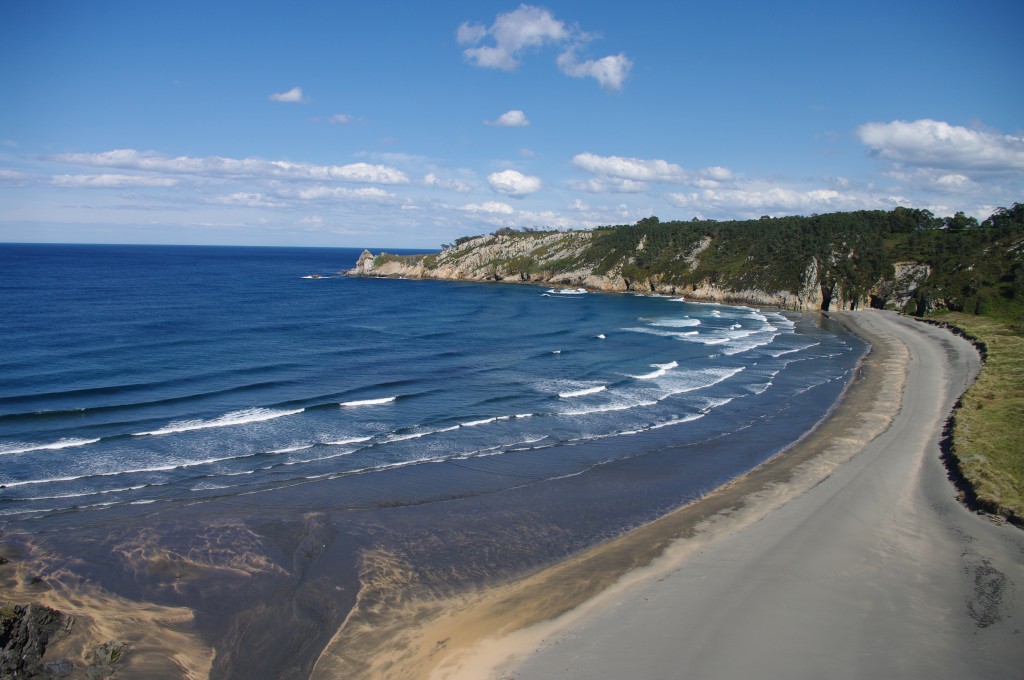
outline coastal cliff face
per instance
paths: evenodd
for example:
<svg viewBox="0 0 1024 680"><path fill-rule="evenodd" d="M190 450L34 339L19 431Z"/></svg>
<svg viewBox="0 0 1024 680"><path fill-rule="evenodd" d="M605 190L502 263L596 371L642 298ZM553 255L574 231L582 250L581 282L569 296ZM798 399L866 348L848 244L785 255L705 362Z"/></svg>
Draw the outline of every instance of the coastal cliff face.
<svg viewBox="0 0 1024 680"><path fill-rule="evenodd" d="M652 216L634 224L604 227L590 231L548 232L503 228L491 235L461 238L439 253L405 256L364 252L351 275L456 280L519 282L578 287L602 291L629 291L680 296L695 300L775 306L795 310L854 309L869 306L921 314L938 309L977 313L1024 304L1024 203L998 209L983 223L957 218L936 219L929 211L896 208L890 211L865 211L726 222L703 220L663 222Z"/></svg>
<svg viewBox="0 0 1024 680"><path fill-rule="evenodd" d="M750 304L796 310L828 309L823 301L846 308L866 306L871 300L865 296L853 297L845 294L841 286L827 283L820 278L818 262L813 259L801 276L801 284L793 290L768 290L702 279L686 283L676 276L654 273L638 276L633 262L627 259L599 272L585 257L593 238L593 232L578 231L543 234L521 233L475 237L435 254L411 255L374 254L365 249L353 269L346 272L349 276L545 284L555 286L580 287L595 291L644 293L680 296L699 301ZM901 278L879 281L877 288L884 291L886 299L905 304L913 290L917 269L910 267ZM700 255L712 245L712 239L706 236L678 257L678 270L685 275L699 271Z"/></svg>

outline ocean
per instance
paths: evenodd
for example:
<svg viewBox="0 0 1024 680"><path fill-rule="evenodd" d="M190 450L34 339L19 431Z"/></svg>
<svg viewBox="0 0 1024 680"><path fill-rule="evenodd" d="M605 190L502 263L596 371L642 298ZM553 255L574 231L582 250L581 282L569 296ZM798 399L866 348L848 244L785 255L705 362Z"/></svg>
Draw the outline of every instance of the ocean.
<svg viewBox="0 0 1024 680"><path fill-rule="evenodd" d="M513 490L587 474L596 469L673 448L671 476L612 524L628 526L655 516L755 466L791 443L823 417L845 387L865 346L818 316L741 306L701 304L674 298L580 292L543 286L349 278L337 273L354 265L360 249L0 244L0 523L14 526L60 517L80 518L113 508L132 513L259 494L261 504L306 507L296 498L318 499L318 485L334 480L329 503L335 510L402 506Z"/></svg>
<svg viewBox="0 0 1024 680"><path fill-rule="evenodd" d="M822 315L690 302L676 298L585 292L530 285L352 278L337 273L355 265L360 249L340 249L0 244L0 558L0 586L6 599L34 600L41 594L147 652L147 677L181 677L168 629L202 642L210 678L308 678L324 649L355 678L388 642L366 631L401 631L430 615L444 599L530 574L696 500L782 451L825 418L853 376L866 345Z"/></svg>

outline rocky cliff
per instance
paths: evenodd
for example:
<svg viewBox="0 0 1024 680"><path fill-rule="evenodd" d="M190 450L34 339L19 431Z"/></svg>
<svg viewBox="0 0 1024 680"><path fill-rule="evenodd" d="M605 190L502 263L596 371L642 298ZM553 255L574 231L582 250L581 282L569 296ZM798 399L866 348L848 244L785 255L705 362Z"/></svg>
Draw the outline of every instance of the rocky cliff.
<svg viewBox="0 0 1024 680"><path fill-rule="evenodd" d="M661 222L654 216L633 224L604 227L590 231L548 232L502 228L490 236L462 237L439 253L410 256L364 253L350 275L532 283L610 291L631 291L687 297L696 300L777 306L797 310L864 307L888 307L918 314L941 308L978 313L1024 308L1024 204L1015 203L1011 209L999 208L982 224L959 216L941 219L924 210L902 208L736 221L701 220Z"/></svg>
<svg viewBox="0 0 1024 680"><path fill-rule="evenodd" d="M681 296L698 301L750 304L797 310L827 309L826 298L831 305L854 308L871 304L873 298L901 308L911 296L921 278L927 276L927 267L911 263L901 266L895 278L880 280L869 295L854 296L846 293L841 286L821 279L817 260L813 259L803 272L799 284L791 289L768 290L722 281L712 281L708 276L685 282L685 277L699 271L701 254L712 245L712 238L705 237L680 254L674 276L638 271L628 258L601 271L585 259L593 237L593 232L578 231L539 234L523 233L483 236L465 240L436 254L410 255L374 254L367 250L362 253L355 267L346 273L351 276L526 283L586 288L594 291L635 292Z"/></svg>

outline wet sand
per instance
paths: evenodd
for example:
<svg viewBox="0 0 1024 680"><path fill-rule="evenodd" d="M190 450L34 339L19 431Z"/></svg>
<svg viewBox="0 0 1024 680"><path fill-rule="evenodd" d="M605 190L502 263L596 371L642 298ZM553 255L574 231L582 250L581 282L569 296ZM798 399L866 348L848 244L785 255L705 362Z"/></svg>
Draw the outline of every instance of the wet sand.
<svg viewBox="0 0 1024 680"><path fill-rule="evenodd" d="M939 457L939 438L951 407L976 374L980 360L971 346L948 332L886 313L868 311L834 315L873 343L859 376L832 417L784 454L694 504L564 562L509 585L443 601L409 603L400 624L387 631L372 620L352 620L330 643L314 668L313 678L352 677L350 660L361 657L361 676L399 678L622 678L1017 677L1024 664L1024 602L1015 585L1024 582L1024 533L968 512L957 501ZM360 646L377 653L359 657Z"/></svg>

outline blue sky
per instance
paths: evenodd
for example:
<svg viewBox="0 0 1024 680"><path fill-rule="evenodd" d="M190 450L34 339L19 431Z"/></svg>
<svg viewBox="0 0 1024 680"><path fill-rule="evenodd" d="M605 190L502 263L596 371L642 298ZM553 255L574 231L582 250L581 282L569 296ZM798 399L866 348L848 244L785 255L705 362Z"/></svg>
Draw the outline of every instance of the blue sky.
<svg viewBox="0 0 1024 680"><path fill-rule="evenodd" d="M0 14L0 241L235 244L426 248L505 226L581 228L634 222L644 217L724 219L908 206L986 218L994 208L1024 201L1024 60L1017 35L1024 11L1020 2L676 2L371 2L66 2L6 0Z"/></svg>

